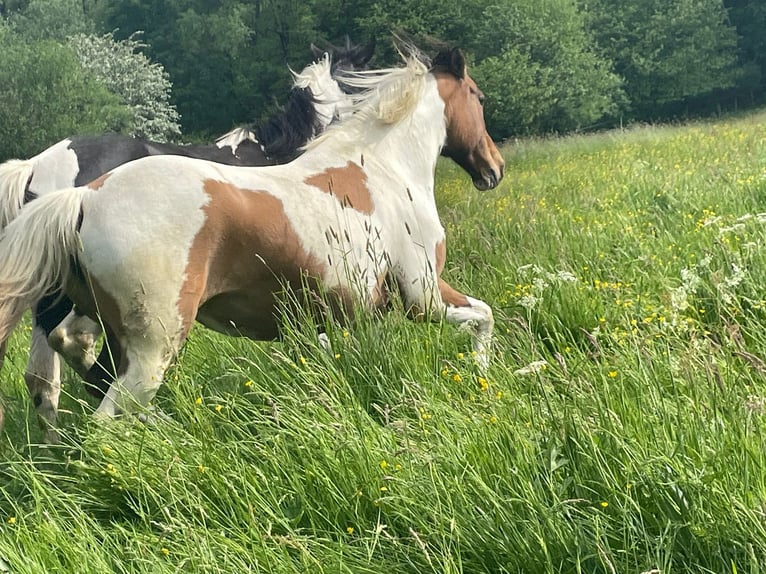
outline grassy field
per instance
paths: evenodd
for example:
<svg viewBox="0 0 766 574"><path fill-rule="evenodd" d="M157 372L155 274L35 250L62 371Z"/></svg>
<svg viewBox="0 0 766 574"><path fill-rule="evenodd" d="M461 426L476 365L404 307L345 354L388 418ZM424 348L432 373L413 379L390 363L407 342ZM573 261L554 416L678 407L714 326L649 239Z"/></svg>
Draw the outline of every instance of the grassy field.
<svg viewBox="0 0 766 574"><path fill-rule="evenodd" d="M439 167L438 198L449 241L445 277L456 287L491 304L496 313L497 343L489 372L482 376L471 357L468 334L448 325L409 323L397 312L378 320L366 316L353 331L331 330L336 357L321 352L307 320L289 320L284 344L261 344L195 331L154 403L166 415L148 426L130 419L99 426L86 415L93 406L77 379L67 372L62 420L66 444L45 449L22 384L28 333L16 332L0 384L7 410L6 430L0 440L0 573L82 572L531 573L759 572L766 555L766 112L730 120L673 127L647 127L597 135L506 145L507 175L499 189L479 194L459 170L446 162Z"/></svg>

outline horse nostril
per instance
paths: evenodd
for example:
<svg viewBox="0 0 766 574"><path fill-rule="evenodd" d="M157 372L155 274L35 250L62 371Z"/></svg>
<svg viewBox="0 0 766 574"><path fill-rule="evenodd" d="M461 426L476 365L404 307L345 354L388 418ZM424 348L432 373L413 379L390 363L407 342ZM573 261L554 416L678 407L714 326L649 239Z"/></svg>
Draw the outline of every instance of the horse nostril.
<svg viewBox="0 0 766 574"><path fill-rule="evenodd" d="M497 168L492 170L493 176L495 180L496 184L497 184L503 179L504 175L504 164L501 163Z"/></svg>

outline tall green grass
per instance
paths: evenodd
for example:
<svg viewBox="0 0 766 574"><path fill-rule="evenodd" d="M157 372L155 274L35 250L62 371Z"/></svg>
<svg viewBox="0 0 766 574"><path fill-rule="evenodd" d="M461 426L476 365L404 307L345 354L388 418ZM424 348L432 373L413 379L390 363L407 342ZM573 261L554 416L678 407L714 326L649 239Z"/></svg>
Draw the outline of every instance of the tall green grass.
<svg viewBox="0 0 766 574"><path fill-rule="evenodd" d="M0 572L439 572L757 572L766 559L766 294L766 113L723 121L508 144L506 178L497 190L480 194L452 164L440 164L437 194L449 241L445 278L457 288L488 302L496 312L497 340L489 373L479 373L471 355L469 334L448 325L410 323L399 314L364 318L352 329L332 328L334 357L319 349L311 322L299 316L287 322L285 343L260 344L195 330L155 401L159 414L148 425L129 419L98 425L87 416L93 406L77 379L67 372L62 419L64 445L44 448L22 382L28 334L16 332L0 384L8 415L0 453Z"/></svg>

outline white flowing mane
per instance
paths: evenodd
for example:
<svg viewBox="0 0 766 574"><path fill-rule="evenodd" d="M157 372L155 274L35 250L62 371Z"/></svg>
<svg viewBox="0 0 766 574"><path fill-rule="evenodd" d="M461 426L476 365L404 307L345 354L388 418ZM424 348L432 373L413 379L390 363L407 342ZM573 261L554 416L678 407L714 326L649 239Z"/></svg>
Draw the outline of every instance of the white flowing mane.
<svg viewBox="0 0 766 574"><path fill-rule="evenodd" d="M314 86L318 86L323 83L323 79L331 77L331 61L329 53L325 53L323 57L311 64L307 66L300 72L296 72L290 68L289 69L293 77L293 86L297 88L308 88Z"/></svg>
<svg viewBox="0 0 766 574"><path fill-rule="evenodd" d="M403 57L406 65L401 68L393 68L378 70L343 72L337 79L338 83L354 90L362 90L361 93L350 96L344 111L353 114L347 121L331 125L323 134L312 140L305 146L308 151L320 145L326 140L346 137L363 140L369 128L369 120L377 120L384 124L396 124L411 115L422 96L429 68L424 57L416 52Z"/></svg>
<svg viewBox="0 0 766 574"><path fill-rule="evenodd" d="M314 109L322 131L344 111L340 107L345 108L345 103L348 97L341 89L337 81L332 75L331 58L326 52L323 57L308 66L298 73L290 69L294 79L293 88L310 89L314 102Z"/></svg>
<svg viewBox="0 0 766 574"><path fill-rule="evenodd" d="M247 127L241 126L242 127L237 127L216 139L215 142L218 148L222 148L228 146L232 148L232 153L235 153L237 147L244 141L249 140L257 144L258 142L256 135L254 131Z"/></svg>

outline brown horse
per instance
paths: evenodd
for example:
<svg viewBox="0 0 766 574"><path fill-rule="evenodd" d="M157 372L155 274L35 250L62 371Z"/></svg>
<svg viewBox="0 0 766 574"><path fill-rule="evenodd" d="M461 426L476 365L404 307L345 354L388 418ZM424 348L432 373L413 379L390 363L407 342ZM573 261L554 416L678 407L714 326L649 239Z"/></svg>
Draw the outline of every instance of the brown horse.
<svg viewBox="0 0 766 574"><path fill-rule="evenodd" d="M261 168L232 167L182 157L162 156L146 158L121 166L87 186L55 192L28 205L0 238L0 341L4 340L30 303L61 283L83 313L102 320L110 340L118 342L114 350L118 375L96 413L108 417L147 405L160 386L165 370L185 340L195 319L220 332L263 340L278 336L277 304L285 284L297 291L320 289L347 309L351 300L371 308L385 304L387 286L396 285L411 315L474 325L473 347L482 366L487 364L494 320L488 304L454 290L440 275L445 263L445 236L434 201L434 170L441 151L453 158L482 190L497 186L505 164L485 128L480 90L468 75L460 50L441 52L429 67L421 56L409 55L404 68L351 74L340 81L360 91L352 117L313 141L304 154L290 164Z"/></svg>

